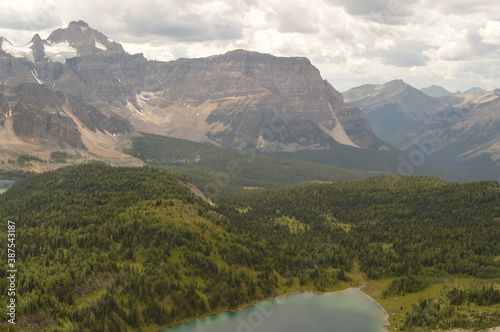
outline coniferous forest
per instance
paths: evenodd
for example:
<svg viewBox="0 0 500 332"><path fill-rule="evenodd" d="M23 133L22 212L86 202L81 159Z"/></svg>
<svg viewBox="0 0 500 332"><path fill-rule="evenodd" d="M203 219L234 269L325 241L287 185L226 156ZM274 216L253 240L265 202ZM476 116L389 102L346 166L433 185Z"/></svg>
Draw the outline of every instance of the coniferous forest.
<svg viewBox="0 0 500 332"><path fill-rule="evenodd" d="M29 177L15 184L0 197L1 251L7 253L7 220L16 224L16 301L17 322L15 326L2 323L2 329L60 331L98 331L155 330L210 313L238 308L243 305L299 289L326 291L338 287L389 280L382 293L385 298L415 293L449 280L468 280L461 284L448 283L438 298L419 298L407 313L399 328L408 331L459 328L484 329L500 325L500 189L497 182L455 184L428 177L379 176L359 181L319 184L272 190L242 190L214 198L212 204L196 191L184 175L154 168L122 168L93 163L69 167ZM0 271L1 302L7 304L8 273L4 269Z"/></svg>

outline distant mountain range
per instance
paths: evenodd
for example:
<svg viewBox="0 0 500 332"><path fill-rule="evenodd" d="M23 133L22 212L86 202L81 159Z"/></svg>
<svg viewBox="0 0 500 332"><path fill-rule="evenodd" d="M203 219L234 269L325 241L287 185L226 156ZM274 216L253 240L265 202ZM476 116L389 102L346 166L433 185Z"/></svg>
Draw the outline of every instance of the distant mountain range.
<svg viewBox="0 0 500 332"><path fill-rule="evenodd" d="M419 90L432 97L437 97L437 98L445 96L451 94L451 92L440 86L433 85Z"/></svg>
<svg viewBox="0 0 500 332"><path fill-rule="evenodd" d="M488 91L473 87L469 92L453 94L449 93L439 98L432 97L399 80L380 85L364 85L350 90L343 93L347 102L362 109L366 114L376 134L388 142L410 154L414 153L435 164L468 167L468 172L476 171L480 174L494 174L493 178L500 178L499 158L500 152L500 90ZM442 90L437 87L431 87L431 91Z"/></svg>
<svg viewBox="0 0 500 332"><path fill-rule="evenodd" d="M457 91L453 93L440 86L435 85L431 85L431 86L424 88L422 88L419 90L430 96L438 98L446 96L452 94L467 94L473 92L480 91L484 91L482 88L478 87L473 87L463 92L461 91Z"/></svg>
<svg viewBox="0 0 500 332"><path fill-rule="evenodd" d="M442 109L446 107L446 103L439 99L429 96L424 93L400 80L395 80L384 84L376 85L368 84L353 88L343 93L346 102L363 110L371 124L375 133L384 140L396 146L398 146L409 130L422 123L436 113L436 110Z"/></svg>

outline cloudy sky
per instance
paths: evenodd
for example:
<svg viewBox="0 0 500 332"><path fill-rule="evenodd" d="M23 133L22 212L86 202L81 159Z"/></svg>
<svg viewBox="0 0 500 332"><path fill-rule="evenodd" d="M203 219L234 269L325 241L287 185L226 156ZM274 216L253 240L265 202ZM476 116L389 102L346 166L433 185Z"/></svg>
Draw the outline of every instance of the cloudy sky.
<svg viewBox="0 0 500 332"><path fill-rule="evenodd" d="M26 44L37 31L44 39L56 28L65 27L72 20L83 20L112 39L123 44L129 53L143 53L149 59L172 60L182 57L203 57L236 49L244 49L284 56L307 56L334 87L341 91L367 83L382 83L399 78L418 88L434 84L443 86L451 91L462 90L477 86L487 89L500 88L500 0L490 0L291 0L104 0L0 0L0 34L18 46Z"/></svg>

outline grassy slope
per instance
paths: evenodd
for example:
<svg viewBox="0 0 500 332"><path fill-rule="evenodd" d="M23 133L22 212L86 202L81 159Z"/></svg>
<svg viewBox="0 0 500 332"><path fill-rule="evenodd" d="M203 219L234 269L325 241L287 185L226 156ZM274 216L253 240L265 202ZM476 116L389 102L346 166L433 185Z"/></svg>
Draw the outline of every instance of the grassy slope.
<svg viewBox="0 0 500 332"><path fill-rule="evenodd" d="M384 297L382 293L394 278L388 278L369 282L363 287L363 291L375 299L388 312L389 328L390 331L400 331L403 327L405 318L412 311L412 307L418 305L421 299L425 299L444 300L444 292L454 286L470 287L475 284L488 281L472 278L459 277L455 278L451 278L445 281L431 284L421 291L400 295ZM500 304L488 306L480 306L471 304L467 305L456 306L455 309L460 316L467 317L472 322L475 315L486 313L498 316L500 312ZM416 327L414 328L408 328L403 330L411 332L430 330L422 328ZM471 329L475 331L484 331L490 329L477 327ZM495 279L491 282L498 283L499 279ZM498 317L495 325L500 324ZM481 320L475 322L480 324Z"/></svg>

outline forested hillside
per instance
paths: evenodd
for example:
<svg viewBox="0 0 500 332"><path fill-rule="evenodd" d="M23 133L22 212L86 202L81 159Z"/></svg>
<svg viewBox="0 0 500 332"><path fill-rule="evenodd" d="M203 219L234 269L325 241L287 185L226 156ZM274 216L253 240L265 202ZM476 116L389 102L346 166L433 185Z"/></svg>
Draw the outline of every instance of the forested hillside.
<svg viewBox="0 0 500 332"><path fill-rule="evenodd" d="M243 151L237 151L223 148L207 143L199 143L158 135L144 134L140 137L135 137L132 141L132 147L124 151L150 165L159 166L185 174L194 181L208 195L217 195L230 193L235 188L247 187L258 188L277 188L319 181L333 182L363 179L369 177L369 174L347 169L323 164L288 158L261 154L254 149L247 149Z"/></svg>
<svg viewBox="0 0 500 332"><path fill-rule="evenodd" d="M421 177L414 178L406 177L386 176L373 178L362 181L300 187L275 191L243 193L226 199L226 204L237 205L246 210L245 217L251 220L276 220L282 218L292 218L324 234L331 234L332 229L349 227L349 237L359 237L367 242L362 245L345 245L356 250L363 270L370 279L396 275L417 274L430 269L436 271L471 275L483 278L500 276L500 267L493 259L500 254L500 191L497 182L488 182L461 184L449 183L433 178ZM338 244L344 244L335 239Z"/></svg>
<svg viewBox="0 0 500 332"><path fill-rule="evenodd" d="M307 186L269 191L253 191L218 200L214 208L197 197L188 187L186 178L179 174L152 168L115 168L100 164L73 166L31 177L17 183L0 198L0 218L4 225L10 220L16 223L17 287L17 323L14 330L29 329L52 331L86 331L153 330L204 314L235 308L253 301L300 289L324 291L386 277L395 280L387 288L387 295L417 291L434 282L457 276L480 279L486 288L451 290L445 299L446 305L456 307L476 303L499 311L495 293L500 275L500 194L497 183L450 184L431 178L378 177L356 182ZM430 326L427 321L434 304L409 313L406 327ZM473 326L500 326L494 315L468 321ZM464 323L453 315L434 318L434 322L456 326ZM1 301L6 304L8 283L4 270L0 270ZM490 302L477 302L479 292L488 294ZM3 225L0 236L6 239L7 228ZM6 252L6 241L1 241L1 251Z"/></svg>

